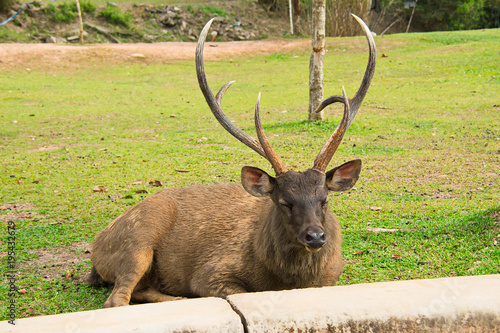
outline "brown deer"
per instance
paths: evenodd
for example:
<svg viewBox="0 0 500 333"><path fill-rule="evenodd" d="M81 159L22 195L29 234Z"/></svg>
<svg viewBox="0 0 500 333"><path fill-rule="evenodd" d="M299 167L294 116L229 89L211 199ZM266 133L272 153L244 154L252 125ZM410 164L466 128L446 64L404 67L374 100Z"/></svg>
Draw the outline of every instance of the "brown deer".
<svg viewBox="0 0 500 333"><path fill-rule="evenodd" d="M208 22L200 34L196 51L196 66L199 85L213 114L226 130L269 161L276 173L274 178L256 167L244 166L241 172L241 184L196 186L163 190L139 203L121 215L107 226L93 243L91 260L93 264L90 281L92 285L114 284L113 290L103 307L125 306L131 302L156 302L172 300L176 297L199 297L210 296L223 297L238 293L334 285L342 271L341 242L340 226L328 206L328 191L348 191L357 181L361 167L361 160L353 160L326 172L326 168L354 117L367 91L374 73L376 53L373 37L365 24L355 16L365 32L369 47L369 61L361 86L353 99L348 99L344 89L342 96L332 96L322 101L318 111L335 102L344 103L343 118L316 158L313 167L303 172L288 170L272 149L263 131L259 115L259 96L255 108L255 124L258 137L257 141L235 126L225 115L221 107L222 97L234 80L223 86L215 97L209 88L204 71L203 56L204 43L212 21Z"/></svg>

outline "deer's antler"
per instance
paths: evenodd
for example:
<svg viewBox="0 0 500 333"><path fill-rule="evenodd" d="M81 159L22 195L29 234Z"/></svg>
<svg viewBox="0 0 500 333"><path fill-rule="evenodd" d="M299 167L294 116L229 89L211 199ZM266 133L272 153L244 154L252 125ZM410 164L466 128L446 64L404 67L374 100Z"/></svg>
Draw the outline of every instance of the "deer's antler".
<svg viewBox="0 0 500 333"><path fill-rule="evenodd" d="M314 169L325 172L327 166L341 142L344 134L352 122L367 92L374 74L376 59L376 46L371 32L364 22L357 16L353 14L351 14L358 22L362 28L368 41L369 51L369 57L367 67L362 81L360 87L352 99L347 98L344 88L343 89L343 96L335 95L327 98L321 102L316 111L316 113L321 112L327 106L336 102L344 103L344 112L342 120L334 132L324 145L315 160L313 168Z"/></svg>
<svg viewBox="0 0 500 333"><path fill-rule="evenodd" d="M222 99L225 93L235 81L230 81L221 88L215 98L209 87L205 73L203 59L203 53L205 40L213 20L212 18L205 26L200 34L197 45L196 52L196 64L197 76L200 88L211 110L215 117L219 122L230 134L265 158L270 162L278 176L286 172L286 168L282 162L272 149L263 131L259 115L259 106L260 94L255 109L255 121L259 142L249 135L240 129L230 121L223 111L221 105Z"/></svg>
<svg viewBox="0 0 500 333"><path fill-rule="evenodd" d="M202 92L212 112L221 125L232 135L240 141L258 153L270 162L278 176L287 171L283 163L272 149L264 133L260 119L259 111L260 93L255 108L255 124L259 141L256 140L233 124L227 117L223 111L221 105L222 99L225 93L235 81L230 81L221 88L215 98L208 85L204 68L203 57L204 43L213 19L211 19L205 26L200 34L197 45L196 52L196 65L198 81ZM318 107L316 112L320 112L327 106L336 102L340 102L344 104L344 112L343 117L337 128L326 142L315 159L313 169L325 172L327 166L341 142L343 137L353 120L367 92L374 74L376 58L376 46L371 32L364 22L357 15L352 14L361 26L368 40L369 52L368 64L362 81L360 87L352 99L348 98L343 87L343 96L336 95L326 98Z"/></svg>

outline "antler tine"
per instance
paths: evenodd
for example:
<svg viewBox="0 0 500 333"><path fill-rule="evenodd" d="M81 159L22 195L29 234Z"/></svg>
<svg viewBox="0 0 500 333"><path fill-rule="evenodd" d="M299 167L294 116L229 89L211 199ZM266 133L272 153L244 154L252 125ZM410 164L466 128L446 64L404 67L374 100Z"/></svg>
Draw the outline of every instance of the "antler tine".
<svg viewBox="0 0 500 333"><path fill-rule="evenodd" d="M219 92L215 96L217 104L218 104L220 108L221 105L221 102L223 97L225 93L229 88L231 85L235 83L235 81L234 80L227 82L225 85L220 88Z"/></svg>
<svg viewBox="0 0 500 333"><path fill-rule="evenodd" d="M253 138L233 124L227 117L223 111L220 104L223 96L225 92L233 82L229 82L220 89L216 99L210 89L206 77L204 68L203 57L204 43L210 27L214 19L211 19L205 26L200 34L196 49L196 64L197 76L200 88L206 100L206 101L215 117L223 127L232 135L240 141L267 159L266 155L260 144Z"/></svg>
<svg viewBox="0 0 500 333"><path fill-rule="evenodd" d="M342 87L343 97L342 101L344 104L344 111L343 116L341 121L333 133L330 137L326 142L318 154L314 162L313 169L318 170L324 172L328 164L339 146L346 131L348 129L352 114L350 106L349 100L345 91L344 87Z"/></svg>
<svg viewBox="0 0 500 333"><path fill-rule="evenodd" d="M255 107L255 125L257 133L258 138L261 145L264 150L268 160L271 164L276 173L276 176L279 176L287 172L286 167L274 151L271 146L264 132L262 124L260 118L259 106L260 102L260 93L259 93Z"/></svg>
<svg viewBox="0 0 500 333"><path fill-rule="evenodd" d="M335 95L327 98L321 102L315 112L318 113L331 104L338 102L344 103L344 115L340 124L325 144L318 155L314 163L314 169L325 171L328 164L333 156L341 141L345 132L351 124L367 92L374 74L376 61L376 46L371 32L364 22L358 16L351 14L358 22L361 26L367 39L369 48L369 55L368 62L363 79L359 88L352 100L347 98L344 88L343 89L343 96Z"/></svg>
<svg viewBox="0 0 500 333"><path fill-rule="evenodd" d="M343 97L339 95L333 95L335 96L331 96L322 101L315 111L315 113L319 113L328 106L334 103L338 102L343 103L344 101Z"/></svg>

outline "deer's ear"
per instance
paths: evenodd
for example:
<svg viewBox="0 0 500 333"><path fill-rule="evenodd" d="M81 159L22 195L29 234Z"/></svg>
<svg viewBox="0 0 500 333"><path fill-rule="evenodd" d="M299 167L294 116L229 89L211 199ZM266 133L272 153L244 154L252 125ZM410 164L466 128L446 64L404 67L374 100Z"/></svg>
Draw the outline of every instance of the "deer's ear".
<svg viewBox="0 0 500 333"><path fill-rule="evenodd" d="M331 170L326 173L326 180L327 186L330 191L345 191L351 189L355 184L359 177L359 174L361 170L361 162L360 158L355 160L351 161L344 164Z"/></svg>
<svg viewBox="0 0 500 333"><path fill-rule="evenodd" d="M254 196L258 197L262 197L270 195L274 189L275 179L262 170L254 167L246 166L242 168L241 175L241 181L243 186L248 193Z"/></svg>

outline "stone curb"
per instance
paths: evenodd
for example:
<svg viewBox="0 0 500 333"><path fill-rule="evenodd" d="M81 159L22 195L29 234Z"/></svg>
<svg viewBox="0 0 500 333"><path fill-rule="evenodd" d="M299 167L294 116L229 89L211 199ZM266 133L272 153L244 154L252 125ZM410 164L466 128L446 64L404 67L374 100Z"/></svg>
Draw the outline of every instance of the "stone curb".
<svg viewBox="0 0 500 333"><path fill-rule="evenodd" d="M362 284L355 285L248 294L229 295L228 300L243 316L247 332L434 332L500 332L500 274L483 276L463 277Z"/></svg>
<svg viewBox="0 0 500 333"><path fill-rule="evenodd" d="M227 301L219 298L203 298L74 313L18 319L15 326L0 321L0 332L111 332L320 332L500 332L500 275L478 276L390 282L272 292L240 294L229 296Z"/></svg>
<svg viewBox="0 0 500 333"><path fill-rule="evenodd" d="M0 332L47 333L109 333L142 332L146 333L159 332L165 333L170 332L219 332L223 333L244 332L240 317L232 309L228 302L220 298L199 298L169 302L144 304L125 307L113 308L28 318L16 320L16 325L11 325L6 321L0 322Z"/></svg>

